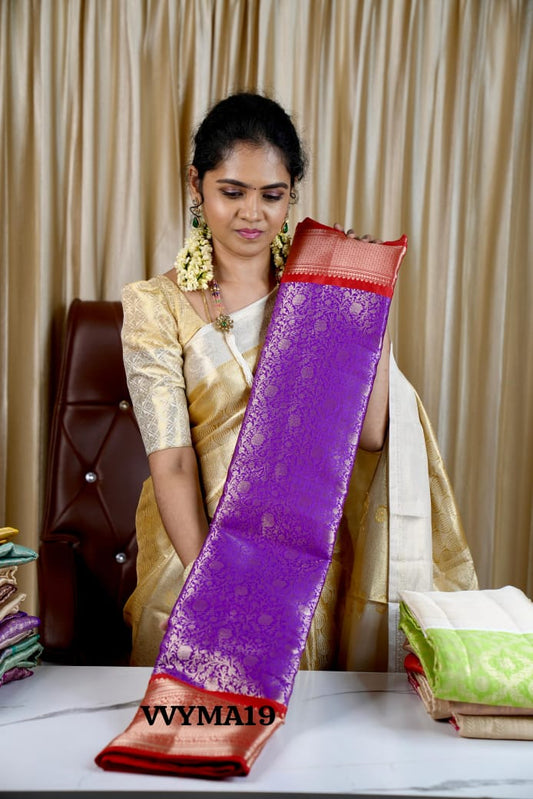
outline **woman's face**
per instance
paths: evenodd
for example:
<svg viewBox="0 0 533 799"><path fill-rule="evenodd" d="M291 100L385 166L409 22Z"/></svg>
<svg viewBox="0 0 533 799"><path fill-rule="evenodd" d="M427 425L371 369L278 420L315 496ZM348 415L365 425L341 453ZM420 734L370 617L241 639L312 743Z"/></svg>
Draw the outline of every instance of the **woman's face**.
<svg viewBox="0 0 533 799"><path fill-rule="evenodd" d="M206 172L200 187L196 170L191 166L189 174L193 199L200 199L200 189L204 199L202 208L204 217L211 230L215 255L220 257L224 254L240 257L256 258L264 253L270 257L269 246L282 227L287 214L290 197L290 175L277 149L269 145L257 146L245 143L238 143L228 156L216 169Z"/></svg>

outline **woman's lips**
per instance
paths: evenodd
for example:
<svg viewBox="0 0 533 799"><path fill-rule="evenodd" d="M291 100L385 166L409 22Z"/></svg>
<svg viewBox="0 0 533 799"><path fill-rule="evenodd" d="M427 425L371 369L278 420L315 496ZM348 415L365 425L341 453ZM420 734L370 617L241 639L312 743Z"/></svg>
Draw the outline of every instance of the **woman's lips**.
<svg viewBox="0 0 533 799"><path fill-rule="evenodd" d="M257 229L237 229L238 234L247 239L255 239L259 237L262 233L262 231Z"/></svg>

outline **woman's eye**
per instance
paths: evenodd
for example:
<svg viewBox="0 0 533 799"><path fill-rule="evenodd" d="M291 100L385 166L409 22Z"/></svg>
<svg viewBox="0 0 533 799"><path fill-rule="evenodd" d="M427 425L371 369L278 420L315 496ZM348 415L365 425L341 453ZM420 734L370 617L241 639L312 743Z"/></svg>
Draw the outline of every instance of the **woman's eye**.
<svg viewBox="0 0 533 799"><path fill-rule="evenodd" d="M236 199L240 198L244 196L244 191L237 189L227 189L221 189L221 192L224 197L230 199ZM283 193L266 192L262 194L263 199L267 202L278 202L284 197Z"/></svg>

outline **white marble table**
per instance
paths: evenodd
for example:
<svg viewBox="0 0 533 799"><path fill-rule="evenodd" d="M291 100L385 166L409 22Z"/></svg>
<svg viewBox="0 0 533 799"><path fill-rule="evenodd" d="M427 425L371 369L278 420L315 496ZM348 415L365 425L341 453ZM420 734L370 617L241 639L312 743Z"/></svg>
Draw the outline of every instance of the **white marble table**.
<svg viewBox="0 0 533 799"><path fill-rule="evenodd" d="M94 764L93 756L129 723L142 697L151 672L144 668L73 667L40 665L32 677L0 688L0 791L83 791L172 792L244 794L349 794L354 796L495 797L508 799L533 798L533 742L467 740L459 738L451 725L431 720L403 675L309 672L298 675L285 725L271 738L247 778L233 778L220 782L172 777L105 772Z"/></svg>

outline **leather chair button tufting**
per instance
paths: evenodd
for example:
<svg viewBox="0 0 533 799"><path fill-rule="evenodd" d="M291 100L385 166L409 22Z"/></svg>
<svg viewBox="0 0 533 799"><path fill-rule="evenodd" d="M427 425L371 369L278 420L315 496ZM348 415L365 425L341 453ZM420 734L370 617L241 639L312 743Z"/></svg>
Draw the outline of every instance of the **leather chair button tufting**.
<svg viewBox="0 0 533 799"><path fill-rule="evenodd" d="M42 591L40 641L45 647L45 660L72 664L118 666L128 662L131 649L131 632L122 619L123 598L131 595L136 583L135 511L143 482L149 474L147 457L134 415L123 366L120 332L123 316L120 302L74 300L70 306L51 430L46 487L47 497L41 527L41 556L38 561L39 587ZM0 765L0 795L2 782Z"/></svg>

